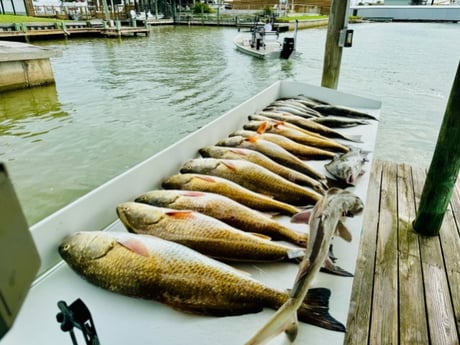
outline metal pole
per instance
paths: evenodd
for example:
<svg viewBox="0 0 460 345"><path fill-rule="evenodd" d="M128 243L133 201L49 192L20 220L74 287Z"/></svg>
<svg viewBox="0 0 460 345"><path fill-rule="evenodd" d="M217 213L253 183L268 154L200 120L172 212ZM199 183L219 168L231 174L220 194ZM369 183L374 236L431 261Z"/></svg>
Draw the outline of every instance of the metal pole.
<svg viewBox="0 0 460 345"><path fill-rule="evenodd" d="M454 186L460 170L460 147L459 143L460 131L460 63L459 63L456 75L447 105L443 120L438 137L436 146L423 189L416 217L413 223L414 230L420 234L433 236L439 233L446 210L451 199Z"/></svg>
<svg viewBox="0 0 460 345"><path fill-rule="evenodd" d="M339 37L341 29L345 29L348 23L348 18L349 0L332 0L328 23L328 27L323 67L322 82L321 86L336 89L337 89L342 55L342 51L343 47L339 47Z"/></svg>

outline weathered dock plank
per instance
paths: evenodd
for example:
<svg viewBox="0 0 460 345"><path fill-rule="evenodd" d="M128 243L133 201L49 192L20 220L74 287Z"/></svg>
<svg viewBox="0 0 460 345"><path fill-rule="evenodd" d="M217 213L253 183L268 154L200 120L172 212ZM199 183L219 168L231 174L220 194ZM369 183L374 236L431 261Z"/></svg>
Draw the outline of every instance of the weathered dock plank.
<svg viewBox="0 0 460 345"><path fill-rule="evenodd" d="M372 316L371 323L370 338L374 344L392 344L396 343L398 334L392 331L398 327L398 304L397 293L394 293L398 290L397 259L397 234L396 201L396 186L392 180L392 176L396 175L396 166L385 162L383 164L380 194L380 201L379 224L377 234L377 246L376 259L374 273L374 287L372 309L381 311Z"/></svg>
<svg viewBox="0 0 460 345"><path fill-rule="evenodd" d="M459 345L460 340L460 180L458 180L439 235L430 237L417 234L412 228L426 175L424 170L406 165L375 160L372 167L363 225L363 233L358 256L344 344L428 344L432 345L445 344Z"/></svg>
<svg viewBox="0 0 460 345"><path fill-rule="evenodd" d="M397 185L398 193L398 232L399 254L399 275L400 333L400 342L403 344L429 344L428 330L427 325L425 300L422 271L420 261L420 248L417 234L412 228L411 222L415 219L415 200L413 186L412 170L410 166L403 164L398 167Z"/></svg>
<svg viewBox="0 0 460 345"><path fill-rule="evenodd" d="M379 211L380 185L382 176L381 171L381 161L374 161L374 167L370 172L370 183L368 189L366 204L366 211L363 217L363 225L360 243L360 251L358 255L354 277L352 290L353 292L350 304L347 326L347 331L344 342L346 344L367 344L369 336L369 325L371 317L371 311L373 284L373 280L376 246L376 239L378 220L375 216Z"/></svg>
<svg viewBox="0 0 460 345"><path fill-rule="evenodd" d="M444 260L451 260L452 258L447 256L442 247L440 238L442 235L447 235L451 230L447 223L451 214L450 207L446 213L439 236L419 236L421 252L421 261L424 278L425 294L425 298L427 306L427 314L429 333L432 344L458 344L458 335L456 330L452 305L448 283L444 264ZM426 174L423 171L414 169L413 173L414 179L414 189L416 193L416 198L417 204L420 199ZM454 288L458 289L458 286Z"/></svg>

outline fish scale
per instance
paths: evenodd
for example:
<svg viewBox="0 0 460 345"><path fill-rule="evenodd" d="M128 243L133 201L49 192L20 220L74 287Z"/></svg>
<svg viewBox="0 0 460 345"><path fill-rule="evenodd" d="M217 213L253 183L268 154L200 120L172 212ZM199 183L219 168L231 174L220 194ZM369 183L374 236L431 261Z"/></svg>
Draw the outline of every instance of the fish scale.
<svg viewBox="0 0 460 345"><path fill-rule="evenodd" d="M274 239L282 239L303 247L306 247L308 236L304 233L300 233L280 224L280 223L270 217L264 215L225 196L214 193L177 190L152 190L137 197L134 201L162 207L185 210L193 210L215 218L244 231L261 233Z"/></svg>
<svg viewBox="0 0 460 345"><path fill-rule="evenodd" d="M110 291L130 296L158 301L185 312L217 316L227 316L258 312L265 308L278 309L288 298L288 294L270 287L228 266L181 245L155 237L116 232L91 231L93 232L77 232L65 238L59 247L59 254L73 270L91 283ZM316 289L310 292L298 313L300 321L314 324L323 327L343 331L344 326L329 315L327 303L323 303L325 297L329 298L330 292L326 289Z"/></svg>
<svg viewBox="0 0 460 345"><path fill-rule="evenodd" d="M178 189L196 191L212 192L226 196L244 205L263 212L272 212L290 215L294 215L300 211L298 207L285 203L255 192L243 187L232 181L215 176L211 176L203 174L182 173L170 176L162 182L162 187L168 189Z"/></svg>
<svg viewBox="0 0 460 345"><path fill-rule="evenodd" d="M258 136L254 136L249 138L241 136L232 136L221 140L216 143L216 146L218 146L245 148L257 151L269 157L275 161L288 167L319 180L326 180L326 177L307 163L291 153L277 144L263 139Z"/></svg>
<svg viewBox="0 0 460 345"><path fill-rule="evenodd" d="M239 130L234 132L229 136L259 137L265 140L270 141L277 144L301 159L319 160L331 158L335 155L333 152L322 149L315 147L297 143L297 142L281 135L272 133L263 133L259 134L255 131L243 130Z"/></svg>
<svg viewBox="0 0 460 345"><path fill-rule="evenodd" d="M303 205L314 204L321 198L321 194L307 188L300 186L273 173L267 169L250 162L241 160L229 160L209 158L202 158L198 159L192 159L186 162L180 169L181 173L199 173L217 176L226 178L239 184L244 187L263 194L269 195L278 200L296 205Z"/></svg>
<svg viewBox="0 0 460 345"><path fill-rule="evenodd" d="M315 147L326 150L341 152L348 152L349 148L334 141L330 139L325 137L321 138L317 136L313 136L288 127L280 123L276 124L271 123L267 121L260 121L252 120L244 125L243 128L247 130L256 131L262 127L264 132L276 134L281 135L295 141L295 142L306 145Z"/></svg>
<svg viewBox="0 0 460 345"><path fill-rule="evenodd" d="M206 146L199 150L201 156L205 158L237 159L243 159L257 164L264 167L288 180L300 185L309 186L319 193L323 194L328 187L322 182L298 171L285 166L277 162L260 152L253 150L242 148L236 148L220 146Z"/></svg>
<svg viewBox="0 0 460 345"><path fill-rule="evenodd" d="M141 234L146 234L183 244L206 255L223 260L264 262L265 261L287 261L294 260L298 263L305 253L304 249L296 248L270 241L264 238L247 233L233 227L219 220L201 213L188 210L177 210L149 205L135 202L126 202L117 206L117 213L121 221L130 232Z"/></svg>

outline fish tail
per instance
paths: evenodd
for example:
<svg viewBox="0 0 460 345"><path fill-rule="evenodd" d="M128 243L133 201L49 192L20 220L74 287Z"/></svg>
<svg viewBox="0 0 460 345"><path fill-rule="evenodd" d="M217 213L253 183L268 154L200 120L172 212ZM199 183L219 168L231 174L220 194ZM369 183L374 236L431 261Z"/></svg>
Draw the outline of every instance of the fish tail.
<svg viewBox="0 0 460 345"><path fill-rule="evenodd" d="M260 345L265 344L283 332L291 343L295 340L297 333L297 320L331 330L345 332L346 329L344 325L332 317L329 313L329 306L330 290L325 288L315 288L309 290L303 303L297 311L297 302L295 298L291 298L283 304L273 316L245 345Z"/></svg>
<svg viewBox="0 0 460 345"><path fill-rule="evenodd" d="M328 273L334 275L346 277L351 277L355 276L351 273L347 271L336 265L330 265L332 266L322 267L320 269L321 272Z"/></svg>
<svg viewBox="0 0 460 345"><path fill-rule="evenodd" d="M329 289L325 288L312 288L314 289L309 289L303 305L298 309L298 317L300 321L330 330L341 332L346 332L346 327L342 323L338 321L329 314L329 300L331 293Z"/></svg>

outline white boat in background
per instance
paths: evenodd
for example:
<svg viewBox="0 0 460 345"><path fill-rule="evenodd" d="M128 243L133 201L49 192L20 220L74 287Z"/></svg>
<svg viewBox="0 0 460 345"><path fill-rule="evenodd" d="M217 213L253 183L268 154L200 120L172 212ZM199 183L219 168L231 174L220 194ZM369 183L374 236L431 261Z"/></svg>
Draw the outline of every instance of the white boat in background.
<svg viewBox="0 0 460 345"><path fill-rule="evenodd" d="M297 24L296 26L293 37L284 37L283 41L280 40L279 33L276 31L265 31L263 25L256 22L249 32L239 33L234 39L234 43L238 51L262 59L271 59L275 58L288 59L295 50L295 43Z"/></svg>
<svg viewBox="0 0 460 345"><path fill-rule="evenodd" d="M147 159L34 225L30 229L41 260L39 274L31 288L14 325L0 342L1 345L33 344L61 345L70 343L69 333L61 330L56 318L58 311L57 302L62 300L70 303L79 298L86 304L91 312L101 344L153 344L183 345L187 343L207 345L216 344L225 345L244 344L275 312L267 308L259 313L228 317L211 317L186 314L159 303L128 297L110 292L92 285L73 272L59 256L58 247L64 237L76 232L89 230L126 231L116 215L116 205L131 200L150 189L161 188L161 182L167 177L177 173L182 164L189 159L198 157L198 149L213 144L239 129L247 122L248 115L259 112L276 99L301 95L338 105L351 107L378 116L382 104L378 101L333 90L291 81L279 81L173 145ZM269 263L265 264L237 264L238 269L249 272L254 278L280 290L291 288L298 270L297 265L288 263ZM315 280L315 286L331 289L330 314L345 324L347 320L353 278L335 276L319 273ZM343 241L334 242L334 250L340 266L350 272L354 272L359 246L362 223L362 214L347 220L347 224L353 231L353 240L350 244ZM342 344L344 339L344 333L330 331L307 324L300 324L296 344ZM367 151L373 152L378 123L372 120L365 128L356 127L340 130L347 134L361 134L363 143L352 143ZM367 172L352 189L365 202L369 177ZM304 224L291 224L287 215L279 220L297 231L306 231L309 227ZM315 161L315 167L326 173L323 161ZM372 152L368 158L372 161Z"/></svg>

